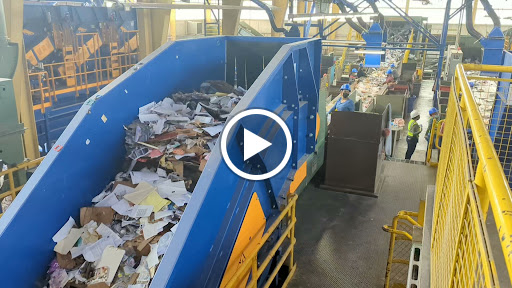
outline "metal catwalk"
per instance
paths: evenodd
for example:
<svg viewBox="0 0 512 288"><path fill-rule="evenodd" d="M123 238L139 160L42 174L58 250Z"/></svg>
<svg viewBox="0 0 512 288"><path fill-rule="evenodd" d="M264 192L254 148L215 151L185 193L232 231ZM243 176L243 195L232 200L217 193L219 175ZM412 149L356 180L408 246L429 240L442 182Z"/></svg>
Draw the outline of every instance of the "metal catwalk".
<svg viewBox="0 0 512 288"><path fill-rule="evenodd" d="M426 192L427 185L434 185L436 169L427 166L385 161L385 178L384 183L378 199L318 189L310 184L300 196L297 203L296 250L297 271L289 287L383 287L389 244L389 234L382 230L382 226L391 223L393 217L401 210L418 211L420 195Z"/></svg>

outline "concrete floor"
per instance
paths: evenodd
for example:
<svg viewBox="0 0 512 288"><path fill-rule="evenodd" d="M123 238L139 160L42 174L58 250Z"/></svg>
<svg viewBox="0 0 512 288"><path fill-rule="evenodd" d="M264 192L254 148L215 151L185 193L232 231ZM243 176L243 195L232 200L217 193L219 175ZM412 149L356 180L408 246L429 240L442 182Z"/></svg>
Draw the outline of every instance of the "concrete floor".
<svg viewBox="0 0 512 288"><path fill-rule="evenodd" d="M434 84L434 80L424 80L421 85L420 94L417 99L415 105L415 109L420 112L420 119L418 123L423 126L423 131L421 135L415 151L411 159L417 161L425 162L425 156L427 148L427 143L425 139L424 139L426 128L427 130L429 117L428 111L432 108L432 104L433 94L432 88ZM406 138L407 134L407 125L410 119L408 114L406 120L405 118L406 127L402 130L400 139L397 144L395 152L393 156L396 158L404 159L407 148Z"/></svg>
<svg viewBox="0 0 512 288"><path fill-rule="evenodd" d="M434 184L436 169L428 166L384 161L385 165L384 173L385 177L382 189L378 198L374 198L329 191L317 188L310 184L299 197L296 212L297 217L295 258L297 263L297 271L289 287L383 287L389 244L389 234L382 230L382 225L391 224L393 217L401 210L418 211L420 194L425 193L428 185Z"/></svg>

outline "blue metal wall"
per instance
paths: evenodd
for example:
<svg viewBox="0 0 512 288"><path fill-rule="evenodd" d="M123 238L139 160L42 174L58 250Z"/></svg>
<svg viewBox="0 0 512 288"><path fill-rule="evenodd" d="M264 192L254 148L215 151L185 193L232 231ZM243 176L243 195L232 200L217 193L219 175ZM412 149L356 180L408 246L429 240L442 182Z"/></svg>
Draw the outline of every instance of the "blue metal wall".
<svg viewBox="0 0 512 288"><path fill-rule="evenodd" d="M512 146L512 116L512 107L506 103L510 103L508 98L510 87L510 82L500 81L498 84L498 91L495 102L494 109L489 130L490 136L494 143L497 152L504 169L505 175L512 175L512 165L510 156L508 155L508 149L503 148ZM503 66L512 66L512 53L505 51L503 59ZM512 73L500 73L499 78L512 79ZM512 185L512 177L509 176L509 185Z"/></svg>

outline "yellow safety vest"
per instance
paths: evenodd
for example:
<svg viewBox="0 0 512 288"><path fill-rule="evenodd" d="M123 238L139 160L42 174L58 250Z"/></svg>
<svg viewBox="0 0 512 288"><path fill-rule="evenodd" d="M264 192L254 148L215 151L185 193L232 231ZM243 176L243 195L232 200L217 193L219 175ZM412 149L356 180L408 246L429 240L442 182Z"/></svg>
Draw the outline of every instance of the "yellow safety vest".
<svg viewBox="0 0 512 288"><path fill-rule="evenodd" d="M414 134L412 129L413 129L415 125L419 125L417 123L414 119L411 119L408 124L408 132L407 136L412 137L417 137L419 136Z"/></svg>

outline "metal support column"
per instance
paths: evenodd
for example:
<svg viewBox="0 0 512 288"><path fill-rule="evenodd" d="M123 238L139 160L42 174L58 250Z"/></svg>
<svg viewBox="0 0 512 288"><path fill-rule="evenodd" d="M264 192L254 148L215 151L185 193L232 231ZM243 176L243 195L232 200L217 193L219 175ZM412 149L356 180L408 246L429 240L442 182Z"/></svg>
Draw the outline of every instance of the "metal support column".
<svg viewBox="0 0 512 288"><path fill-rule="evenodd" d="M340 21L335 21L338 23L333 24L329 30L329 33L333 31L334 31L338 30L343 23ZM332 13L340 13L340 10L338 6L336 5L332 5ZM333 33L328 36L329 41L330 40L335 40L336 38L336 33Z"/></svg>
<svg viewBox="0 0 512 288"><path fill-rule="evenodd" d="M437 100L439 96L440 92L441 80L441 75L443 66L444 54L446 47L447 36L450 14L451 0L447 0L442 31L439 48L439 58L436 76L435 92L434 93L433 106L436 107L438 106Z"/></svg>
<svg viewBox="0 0 512 288"><path fill-rule="evenodd" d="M306 13L306 8L305 1L298 1L297 4L297 13ZM299 26L299 28L301 37L305 36L304 35L304 25L303 25Z"/></svg>
<svg viewBox="0 0 512 288"><path fill-rule="evenodd" d="M240 19L240 16L241 10L228 10L224 9L223 11L222 9L222 35L235 35L238 31L238 27ZM223 0L221 5L227 5L242 6L242 0Z"/></svg>
<svg viewBox="0 0 512 288"><path fill-rule="evenodd" d="M312 19L308 20L306 25L304 33L304 37L308 38L311 26L311 20ZM315 3L313 2L308 2L308 12L306 13L313 14L315 13Z"/></svg>
<svg viewBox="0 0 512 288"><path fill-rule="evenodd" d="M171 12L169 10L159 9L137 9L137 16L139 31L139 48L140 60L158 48L168 40L169 29L170 25L170 16ZM148 0L144 0L143 2L150 3L157 3L172 4L172 0L156 0L152 1Z"/></svg>
<svg viewBox="0 0 512 288"><path fill-rule="evenodd" d="M412 44L414 39L414 29L412 29L411 32L409 40L407 47L408 48L412 48ZM403 59L403 63L408 63L410 52L411 50L409 49L405 51Z"/></svg>
<svg viewBox="0 0 512 288"><path fill-rule="evenodd" d="M473 23L475 23L475 19L478 7L479 1L480 0L474 0L473 11L472 17L473 21Z"/></svg>
<svg viewBox="0 0 512 288"><path fill-rule="evenodd" d="M172 9L170 13L169 28L168 36L168 40L173 41L177 40L176 35L176 9ZM173 2L172 0L171 3Z"/></svg>
<svg viewBox="0 0 512 288"><path fill-rule="evenodd" d="M11 42L18 43L18 60L17 67L13 79L14 93L20 122L25 126L25 131L22 137L23 141L25 158L34 159L39 158L38 140L32 101L29 84L27 63L24 50L25 51L23 39L23 1L15 0L3 0L7 26L7 34Z"/></svg>
<svg viewBox="0 0 512 288"><path fill-rule="evenodd" d="M283 27L285 16L287 12L288 2L288 0L272 0L272 5L278 8L277 10L274 10L274 16L277 27ZM274 37L280 37L285 36L281 33L277 32L272 29L271 32L271 36Z"/></svg>

